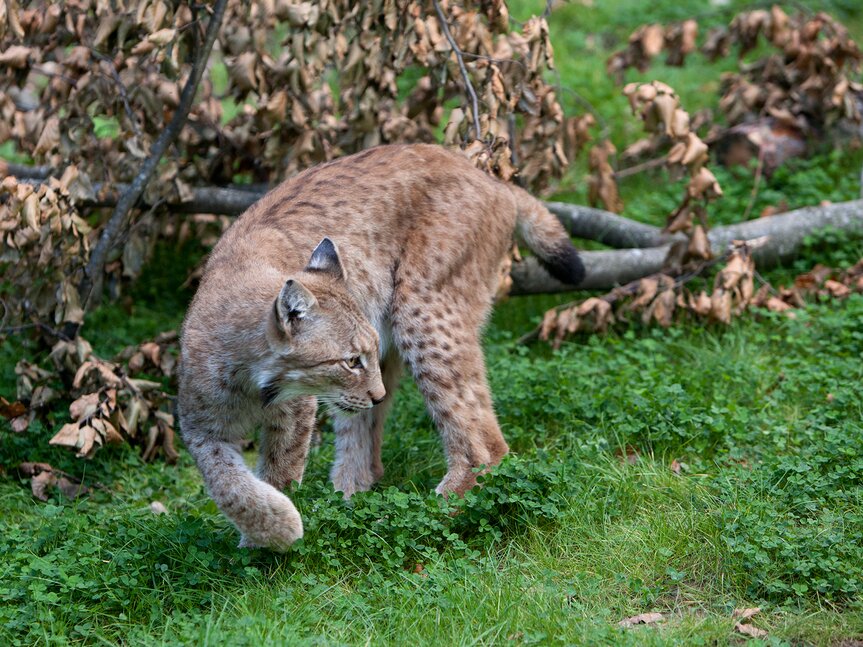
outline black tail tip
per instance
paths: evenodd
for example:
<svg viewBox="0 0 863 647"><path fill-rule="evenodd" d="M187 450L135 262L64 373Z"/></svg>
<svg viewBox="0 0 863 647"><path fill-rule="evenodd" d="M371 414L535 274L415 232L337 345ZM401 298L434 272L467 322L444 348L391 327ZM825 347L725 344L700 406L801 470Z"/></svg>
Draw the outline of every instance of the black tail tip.
<svg viewBox="0 0 863 647"><path fill-rule="evenodd" d="M585 276L585 268L577 250L568 240L552 253L545 257L540 259L541 263L548 272L556 279L568 285L575 286L580 285Z"/></svg>

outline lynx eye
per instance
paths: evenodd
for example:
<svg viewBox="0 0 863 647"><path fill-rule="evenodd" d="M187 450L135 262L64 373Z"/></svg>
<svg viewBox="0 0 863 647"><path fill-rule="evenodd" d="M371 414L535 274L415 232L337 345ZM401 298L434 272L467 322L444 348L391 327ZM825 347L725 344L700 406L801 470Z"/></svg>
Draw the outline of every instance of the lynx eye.
<svg viewBox="0 0 863 647"><path fill-rule="evenodd" d="M345 361L348 368L353 369L360 368L362 365L362 360L360 356L355 356Z"/></svg>

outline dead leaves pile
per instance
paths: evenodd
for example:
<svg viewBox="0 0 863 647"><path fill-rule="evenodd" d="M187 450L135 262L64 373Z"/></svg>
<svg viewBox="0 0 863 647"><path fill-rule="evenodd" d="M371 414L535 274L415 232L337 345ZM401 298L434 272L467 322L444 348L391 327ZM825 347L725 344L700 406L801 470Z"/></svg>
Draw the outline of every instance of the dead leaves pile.
<svg viewBox="0 0 863 647"><path fill-rule="evenodd" d="M812 270L796 277L792 285L775 288L768 284L762 285L753 297L752 306L762 307L774 312L781 312L792 318L796 316L795 309L804 307L807 299L844 299L855 293L863 293L863 258L854 265L841 271L818 264Z"/></svg>
<svg viewBox="0 0 863 647"><path fill-rule="evenodd" d="M756 274L751 245L738 240L724 257L701 265L693 272L676 278L666 274L652 275L618 288L600 297L593 297L546 311L541 325L529 336L550 342L556 350L566 338L578 333L605 333L613 324L629 322L637 314L644 325L654 324L667 328L673 324L678 313L684 313L699 320L727 325L736 317L754 309L764 309L794 318L796 309L804 307L807 299L820 298L844 299L854 293L863 293L863 259L850 268L841 271L820 265L796 277L792 286L775 288L767 282L755 289ZM715 276L712 291L690 292L685 284L720 260L727 261Z"/></svg>
<svg viewBox="0 0 863 647"><path fill-rule="evenodd" d="M824 12L788 16L778 5L768 9L759 9L738 14L727 27L717 28L708 32L700 51L712 61L728 55L732 46L736 44L739 58L754 49L762 38L778 51L750 64L740 64L740 72L724 75L721 88L720 108L731 126L768 118L778 127L789 129L804 137L816 135L840 120L860 124L863 101L863 85L854 80L861 61L861 51L844 26ZM633 66L643 73L663 50L667 53L666 65L683 65L687 55L695 51L698 26L694 20L666 26L653 24L641 27L631 35L627 48L612 55L607 62L607 70L622 83L625 70Z"/></svg>
<svg viewBox="0 0 863 647"><path fill-rule="evenodd" d="M472 140L468 102L458 66L431 3L401 0L365 4L345 1L246 3L230 0L214 61L199 89L199 98L179 139L176 156L167 161L146 197L148 202L188 197L189 185L229 184L236 174L248 174L258 181L272 181L334 157L386 142L431 140L444 115L444 103L455 96L463 98L462 113L455 115L449 141L465 145ZM129 182L175 106L207 17L206 7L194 3L139 0L120 9L109 3L87 0L73 3L47 2L19 11L14 28L0 28L0 142L13 138L35 161L56 167L72 160L94 182ZM520 174L535 189L566 169L566 126L556 92L542 77L554 64L546 18L534 16L518 29L511 28L507 6L502 0L440 2L480 100L483 141L509 140L508 116L521 113L525 126L517 142L509 142L528 163ZM406 69L419 67L424 72L407 99L399 101L397 79ZM340 92L335 96L325 78L338 77Z"/></svg>
<svg viewBox="0 0 863 647"><path fill-rule="evenodd" d="M666 264L668 268L677 272L690 263L710 260L712 254L707 237L707 205L722 195L722 190L714 175L706 166L708 159L708 146L693 129L689 113L683 109L673 88L658 80L647 83L630 83L623 89L633 113L641 119L649 138L634 145L641 148L646 147L655 150L665 146L669 149L663 162L675 179L688 173L690 179L679 204L669 215L664 231L668 233L684 232L689 243L673 247ZM591 148L589 162L591 172L588 195L591 206L601 202L607 210L617 213L622 212L623 204L619 195L615 172L608 158L616 151L609 141L604 141Z"/></svg>
<svg viewBox="0 0 863 647"><path fill-rule="evenodd" d="M460 70L432 3L406 0L365 3L331 0L313 3L279 0L251 4L230 0L219 39L186 125L143 196L148 205L189 201L194 186L229 185L238 175L255 182L272 183L313 165L381 143L432 141L442 125L447 143L462 147L477 166L508 181L517 172L524 184L538 191L561 174L586 138L589 121L565 118L556 91L544 78L554 64L546 18L533 17L517 29L511 26L505 1L440 2L480 101L481 139L474 141L473 119ZM0 18L0 144L12 140L21 153L63 175L60 184L33 190L8 178L0 197L0 231L4 237L3 260L14 263L16 289L9 324L35 316L79 324L82 317L76 287L100 227L92 231L76 209L97 199L97 189L131 181L179 102L180 91L189 73L208 17L206 4L141 0L118 4L84 0L71 3L51 1L16 8ZM165 233L163 208L137 217L121 256L106 265L115 285L137 277L158 236ZM397 80L407 69L422 71L408 97L400 97ZM462 105L442 124L452 97L460 97ZM522 120L516 133L509 126L516 114ZM339 78L339 93L332 92L329 78Z"/></svg>
<svg viewBox="0 0 863 647"><path fill-rule="evenodd" d="M2 241L0 260L5 266L4 278L12 287L4 301L8 321L16 322L32 316L55 325L80 324L84 317L77 286L89 256L91 228L86 221L76 214L72 206L78 186L78 175L75 166L69 166L61 179L52 178L44 184L32 185L17 181L13 176L0 180L0 234Z"/></svg>
<svg viewBox="0 0 863 647"><path fill-rule="evenodd" d="M690 116L680 105L679 98L671 87L658 81L647 83L627 85L623 91L629 100L632 111L642 119L645 129L655 139L662 139L672 144L666 158L666 164L675 177L687 173L690 178L680 204L669 216L664 231L668 233L684 232L689 239L689 243L675 263L680 267L691 260L709 260L712 256L706 235L707 227L707 204L722 196L722 190L714 175L705 165L708 160L708 146L690 127Z"/></svg>
<svg viewBox="0 0 863 647"><path fill-rule="evenodd" d="M94 355L89 343L80 336L73 341L58 341L51 350L50 359L53 370L44 369L23 360L17 364L17 402L10 404L4 401L7 417L13 414L12 425L16 432L24 432L36 417L44 413L46 404L55 400L64 392L74 398L69 407L70 422L64 424L49 442L75 451L78 457L91 458L98 449L108 444L127 442L141 446L143 459L150 460L161 453L169 463L176 461L178 455L174 446L174 419L170 411L170 399L163 389L163 382L142 377L173 378L176 367L177 333L169 332L136 347L127 348L111 362Z"/></svg>

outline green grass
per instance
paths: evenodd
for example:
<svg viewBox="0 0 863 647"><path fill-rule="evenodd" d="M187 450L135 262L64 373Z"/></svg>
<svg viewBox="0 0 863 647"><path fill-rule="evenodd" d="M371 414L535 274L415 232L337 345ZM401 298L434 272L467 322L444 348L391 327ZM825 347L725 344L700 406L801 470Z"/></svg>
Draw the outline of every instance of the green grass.
<svg viewBox="0 0 863 647"><path fill-rule="evenodd" d="M778 638L826 643L863 634L863 489L863 427L857 386L863 378L863 297L813 307L795 321L776 317L742 320L728 329L636 330L569 343L557 354L515 348L503 319L535 304L517 299L500 308L488 344L489 368L499 416L515 452L483 490L472 494L456 516L429 492L444 470L441 450L416 389L407 383L398 397L383 456L389 472L380 488L344 504L325 482L332 451L330 431L310 458L306 481L294 497L306 520L306 539L288 556L236 550L237 535L215 510L185 452L178 467L141 463L130 448L102 450L89 464L42 446L51 430L3 440L3 465L35 457L110 485L111 494L97 492L89 501L38 503L14 477L0 484L3 533L0 539L0 626L10 642L49 642L52 635L75 641L277 643L293 638L326 643L450 643L541 642L651 644L728 641L733 607L763 605L766 611L755 621ZM619 619L654 609L668 615L664 626L627 632L615 626ZM616 457L618 449L629 446L640 454L634 466ZM156 517L146 507L151 500L164 501L170 514ZM686 466L679 476L669 466L675 458Z"/></svg>
<svg viewBox="0 0 863 647"><path fill-rule="evenodd" d="M24 435L0 434L0 644L616 644L629 645L722 644L735 641L733 608L763 606L752 622L771 633L767 644L836 644L863 636L863 381L863 296L812 304L794 320L770 314L743 317L728 328L687 324L665 331L633 325L602 336L576 338L554 354L546 346L521 347L514 341L538 321L545 309L580 294L513 298L497 307L486 337L487 361L499 419L514 452L480 491L450 505L430 494L445 470L442 448L418 392L409 380L402 386L386 430L384 482L344 504L327 483L333 432L325 425L322 445L312 450L304 483L292 496L305 518L306 538L288 555L235 549L238 536L212 504L186 451L176 466L143 463L130 447L108 447L86 462L46 443L66 417L62 404ZM604 58L643 19L662 21L704 11L700 1L656 2L646 16L641 3L623 0L589 9L573 2L552 17L552 36L562 77L606 114L618 143L639 133L625 101L603 73ZM163 247L127 296L89 316L83 335L104 355L179 325L191 294L181 286L200 250ZM762 183L752 212L783 200L791 207L855 198L862 154L838 151L795 162ZM48 504L35 501L14 467L23 460L43 461L107 487L76 503L54 496ZM780 282L818 262L846 265L863 255L863 237L827 232L812 237L800 260L768 276ZM623 186L629 216L659 224L681 189L656 175L636 177ZM751 194L752 173L719 171L727 196L715 206L714 223L740 219ZM21 356L44 361L46 354L21 335L0 346L0 394L14 394L14 364ZM670 82L695 100L709 104L716 69L696 59ZM617 621L650 610L667 616L663 624L624 631ZM577 171L557 188L569 198L584 197ZM836 5L853 27L861 24L860 10L850 3ZM147 507L154 499L164 502L170 513L155 517ZM637 454L634 465L620 457Z"/></svg>

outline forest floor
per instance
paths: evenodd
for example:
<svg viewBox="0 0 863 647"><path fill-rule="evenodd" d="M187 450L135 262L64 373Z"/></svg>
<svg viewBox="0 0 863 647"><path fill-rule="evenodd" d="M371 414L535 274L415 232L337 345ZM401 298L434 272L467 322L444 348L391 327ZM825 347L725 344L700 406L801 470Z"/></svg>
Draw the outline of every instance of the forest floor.
<svg viewBox="0 0 863 647"><path fill-rule="evenodd" d="M23 434L0 435L0 554L0 643L5 644L533 644L722 644L749 639L735 627L734 609L762 609L745 623L764 631L764 644L860 645L863 634L863 296L812 303L792 318L765 312L745 314L727 327L684 322L667 330L633 324L605 334L575 338L553 353L546 345L519 346L515 340L539 321L545 309L585 294L511 298L497 307L486 336L487 363L498 417L513 452L482 489L452 507L431 493L446 469L440 443L416 387L406 378L386 427L383 458L387 473L378 488L345 504L326 481L333 454L331 427L322 424L322 444L312 450L303 484L292 495L305 520L306 537L287 555L236 549L238 535L210 501L188 454L181 447L179 464L144 463L129 446L105 448L87 462L46 444L66 416L64 406ZM551 15L552 36L562 80L606 116L618 147L640 136L626 101L604 72L604 60L647 15L639 1L566 5ZM191 293L181 287L202 250L161 246L145 274L122 303L105 306L88 319L83 335L105 356L180 324ZM783 202L790 208L860 197L861 151L823 151L807 160L793 161L761 183L750 212ZM844 268L863 256L863 236L827 231L812 237L797 262L766 274L777 286L818 262ZM75 502L54 494L47 504L36 500L14 470L21 461L43 461L105 487ZM683 189L660 172L628 178L621 189L630 217L660 225ZM715 102L719 71L735 64L709 65L698 55L682 71L658 66L640 78L658 78L677 88L691 111ZM717 173L726 195L710 214L714 224L740 221L752 194L752 169ZM7 339L0 350L0 394L14 394L16 360L45 358L24 339ZM649 20L664 21L705 12L701 1L652 2ZM832 10L863 36L863 11L852 1L833 3ZM558 197L584 202L582 171L578 168L558 188ZM625 617L662 613L662 621L627 629L618 625ZM726 21L733 11L722 7L703 20ZM164 503L168 514L152 514L152 501ZM536 3L517 3L520 17Z"/></svg>

